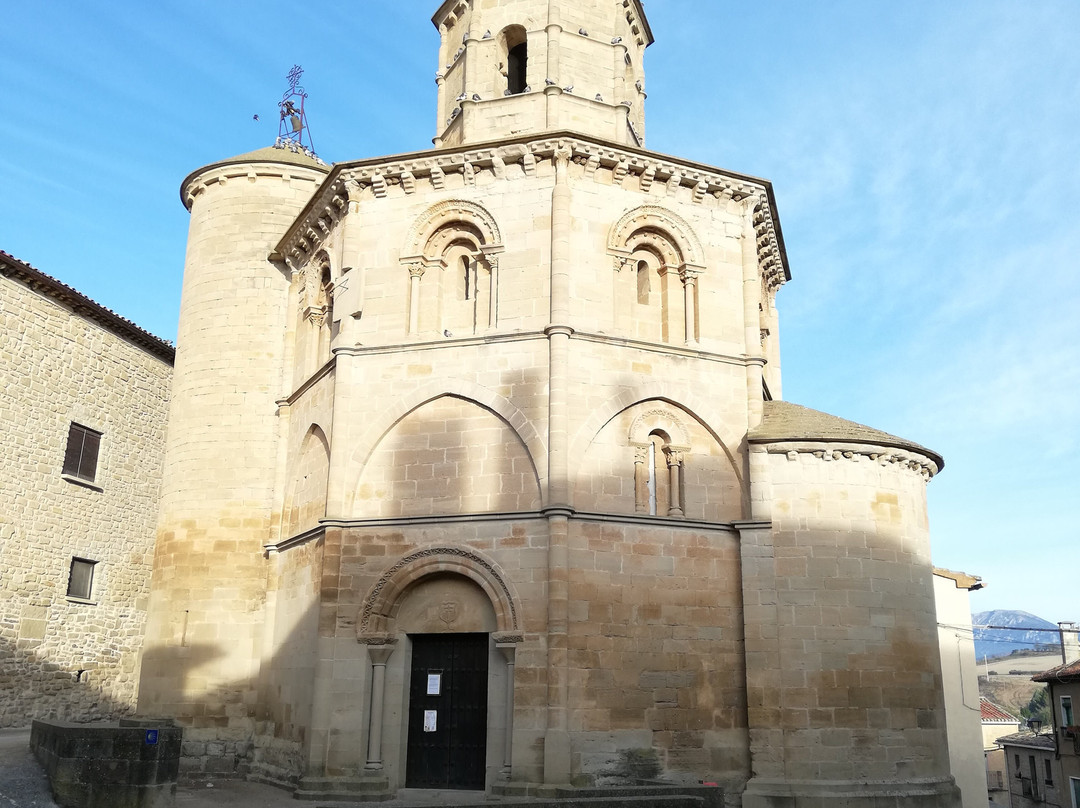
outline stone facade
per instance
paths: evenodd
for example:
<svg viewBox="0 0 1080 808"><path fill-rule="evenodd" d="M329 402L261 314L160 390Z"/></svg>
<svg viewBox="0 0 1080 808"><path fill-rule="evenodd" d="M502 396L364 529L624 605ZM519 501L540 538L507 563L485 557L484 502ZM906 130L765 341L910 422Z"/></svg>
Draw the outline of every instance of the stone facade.
<svg viewBox="0 0 1080 808"><path fill-rule="evenodd" d="M669 783L719 782L732 804L954 805L937 645L924 485L943 466L940 456L907 440L782 402L776 294L790 276L771 186L764 181L645 150L642 51L653 40L638 0L447 0L433 19L440 32L439 119L435 150L325 166L288 148L265 149L198 169L181 186L191 217L161 513L138 709L184 721L187 774L233 773L286 784L304 798L389 795L410 784L533 794L563 786L613 786L657 777Z"/></svg>
<svg viewBox="0 0 1080 808"><path fill-rule="evenodd" d="M49 717L83 722L133 711L148 596L173 348L66 286L6 254L0 255L0 368L0 420L5 438L0 444L0 560L0 727L29 725L32 718ZM71 424L78 424L100 435L96 467L64 474ZM69 594L69 578L73 557L93 563L88 598Z"/></svg>
<svg viewBox="0 0 1080 808"><path fill-rule="evenodd" d="M1051 736L1053 742L1054 762L1060 775L1054 784L1044 784L1048 802L1053 791L1059 804L1066 808L1076 808L1080 803L1080 641L1075 623L1061 623L1064 664L1037 675L1032 680L1047 684L1052 717ZM1023 797L1022 783L1012 786L1020 785L1020 792ZM1013 805L1023 804L1014 800Z"/></svg>

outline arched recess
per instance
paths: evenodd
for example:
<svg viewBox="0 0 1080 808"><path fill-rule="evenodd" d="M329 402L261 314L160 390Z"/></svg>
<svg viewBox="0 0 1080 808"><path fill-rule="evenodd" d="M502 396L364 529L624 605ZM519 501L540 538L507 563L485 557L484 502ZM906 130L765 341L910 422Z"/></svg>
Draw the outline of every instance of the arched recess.
<svg viewBox="0 0 1080 808"><path fill-rule="evenodd" d="M435 204L418 217L410 229L405 242L403 255L408 256L425 255L425 248L434 243L434 236L447 225L460 224L464 229L473 231L480 247L502 248L502 235L494 216L483 206L475 202L459 199L449 199Z"/></svg>
<svg viewBox="0 0 1080 808"><path fill-rule="evenodd" d="M302 284L298 301L299 309L299 320L296 339L298 344L295 354L299 369L298 378L304 378L313 372L330 358L333 339L336 331L333 310L334 288L336 277L330 255L326 250L320 250L307 263L301 272Z"/></svg>
<svg viewBox="0 0 1080 808"><path fill-rule="evenodd" d="M450 514L532 512L541 508L542 496L535 464L519 434L500 416L471 399L442 394L411 410L392 427L373 449L360 475L351 513L354 518L372 518Z"/></svg>
<svg viewBox="0 0 1080 808"><path fill-rule="evenodd" d="M740 438L723 439L697 412L691 401L670 395L646 396L639 391L614 398L596 411L576 434L571 455L580 459L574 478L573 505L584 511L649 514L726 522L741 518L745 494L741 459L729 447L738 444Z"/></svg>
<svg viewBox="0 0 1080 808"><path fill-rule="evenodd" d="M294 462L287 489L282 517L282 532L284 537L290 537L316 526L321 518L325 516L330 453L329 441L320 426L313 424L304 436Z"/></svg>
<svg viewBox="0 0 1080 808"><path fill-rule="evenodd" d="M690 225L681 217L672 211L656 205L643 205L625 212L609 231L608 248L610 252L617 255L632 251L635 246L642 244L652 244L667 259L699 268L703 266L704 254L700 241Z"/></svg>
<svg viewBox="0 0 1080 808"><path fill-rule="evenodd" d="M356 622L357 639L390 635L394 633L393 620L403 595L414 585L431 576L443 574L461 575L480 587L489 598L495 613L497 629L500 633L516 634L521 632L519 600L512 584L493 561L472 548L437 546L416 551L401 558L385 571L364 597Z"/></svg>
<svg viewBox="0 0 1080 808"><path fill-rule="evenodd" d="M423 333L462 336L495 328L498 320L498 254L503 251L501 232L493 216L480 204L466 200L455 199L442 201L430 208L415 221L408 234L401 262L408 270L408 332L415 335Z"/></svg>
<svg viewBox="0 0 1080 808"><path fill-rule="evenodd" d="M344 500L348 513L354 512L356 492L365 467L376 448L396 425L408 415L422 406L443 396L452 396L470 401L494 414L509 427L525 447L540 490L546 489L546 444L531 421L508 399L477 383L461 379L446 379L432 381L395 400L373 415L366 430L358 436L349 460L350 471L346 478L348 487L344 493Z"/></svg>
<svg viewBox="0 0 1080 808"><path fill-rule="evenodd" d="M655 205L643 205L628 211L610 228L607 247L614 260L614 317L617 331L645 341L694 344L699 340L697 280L703 270L703 251L700 241L689 224L675 213Z"/></svg>
<svg viewBox="0 0 1080 808"><path fill-rule="evenodd" d="M503 95L514 95L523 93L529 85L528 80L528 47L526 30L522 25L514 24L503 29L498 36L500 61L498 65L501 75L507 80Z"/></svg>

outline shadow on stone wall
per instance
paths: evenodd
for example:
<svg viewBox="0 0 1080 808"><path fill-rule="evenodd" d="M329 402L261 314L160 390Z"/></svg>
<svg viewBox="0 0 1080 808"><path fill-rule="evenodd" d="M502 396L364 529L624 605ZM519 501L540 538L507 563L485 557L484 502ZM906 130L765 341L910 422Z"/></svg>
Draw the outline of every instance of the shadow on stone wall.
<svg viewBox="0 0 1080 808"><path fill-rule="evenodd" d="M83 669L72 670L53 661L35 644L21 640L14 643L7 639L0 639L0 728L29 727L34 719L48 719L81 723L116 719L134 714L135 703L119 701L108 695L100 678L106 673L93 666Z"/></svg>

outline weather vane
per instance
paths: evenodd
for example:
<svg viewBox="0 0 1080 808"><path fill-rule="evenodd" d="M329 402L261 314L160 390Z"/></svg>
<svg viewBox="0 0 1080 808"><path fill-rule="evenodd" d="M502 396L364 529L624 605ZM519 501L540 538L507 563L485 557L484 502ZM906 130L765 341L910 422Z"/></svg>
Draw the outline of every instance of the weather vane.
<svg viewBox="0 0 1080 808"><path fill-rule="evenodd" d="M294 65L286 76L290 86L279 103L279 132L277 142L278 147L304 150L314 155L314 150L305 110L306 91L300 83L304 71L300 65Z"/></svg>

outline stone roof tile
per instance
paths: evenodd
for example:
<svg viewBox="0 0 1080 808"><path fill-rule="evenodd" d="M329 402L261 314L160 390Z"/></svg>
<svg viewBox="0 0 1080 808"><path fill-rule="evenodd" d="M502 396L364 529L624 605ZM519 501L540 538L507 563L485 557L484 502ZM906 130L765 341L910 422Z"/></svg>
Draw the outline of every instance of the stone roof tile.
<svg viewBox="0 0 1080 808"><path fill-rule="evenodd" d="M903 449L925 456L937 464L939 471L944 467L944 459L937 453L912 441L845 419L785 401L774 401L764 402L764 416L760 425L748 433L748 440L752 443L766 443L795 441L875 444Z"/></svg>
<svg viewBox="0 0 1080 808"><path fill-rule="evenodd" d="M1028 748L1033 748L1055 750L1055 740L1053 735L1047 734L1042 734L1036 735L1029 731L1024 731L1000 737L995 740L995 743L1000 746L1020 746Z"/></svg>

